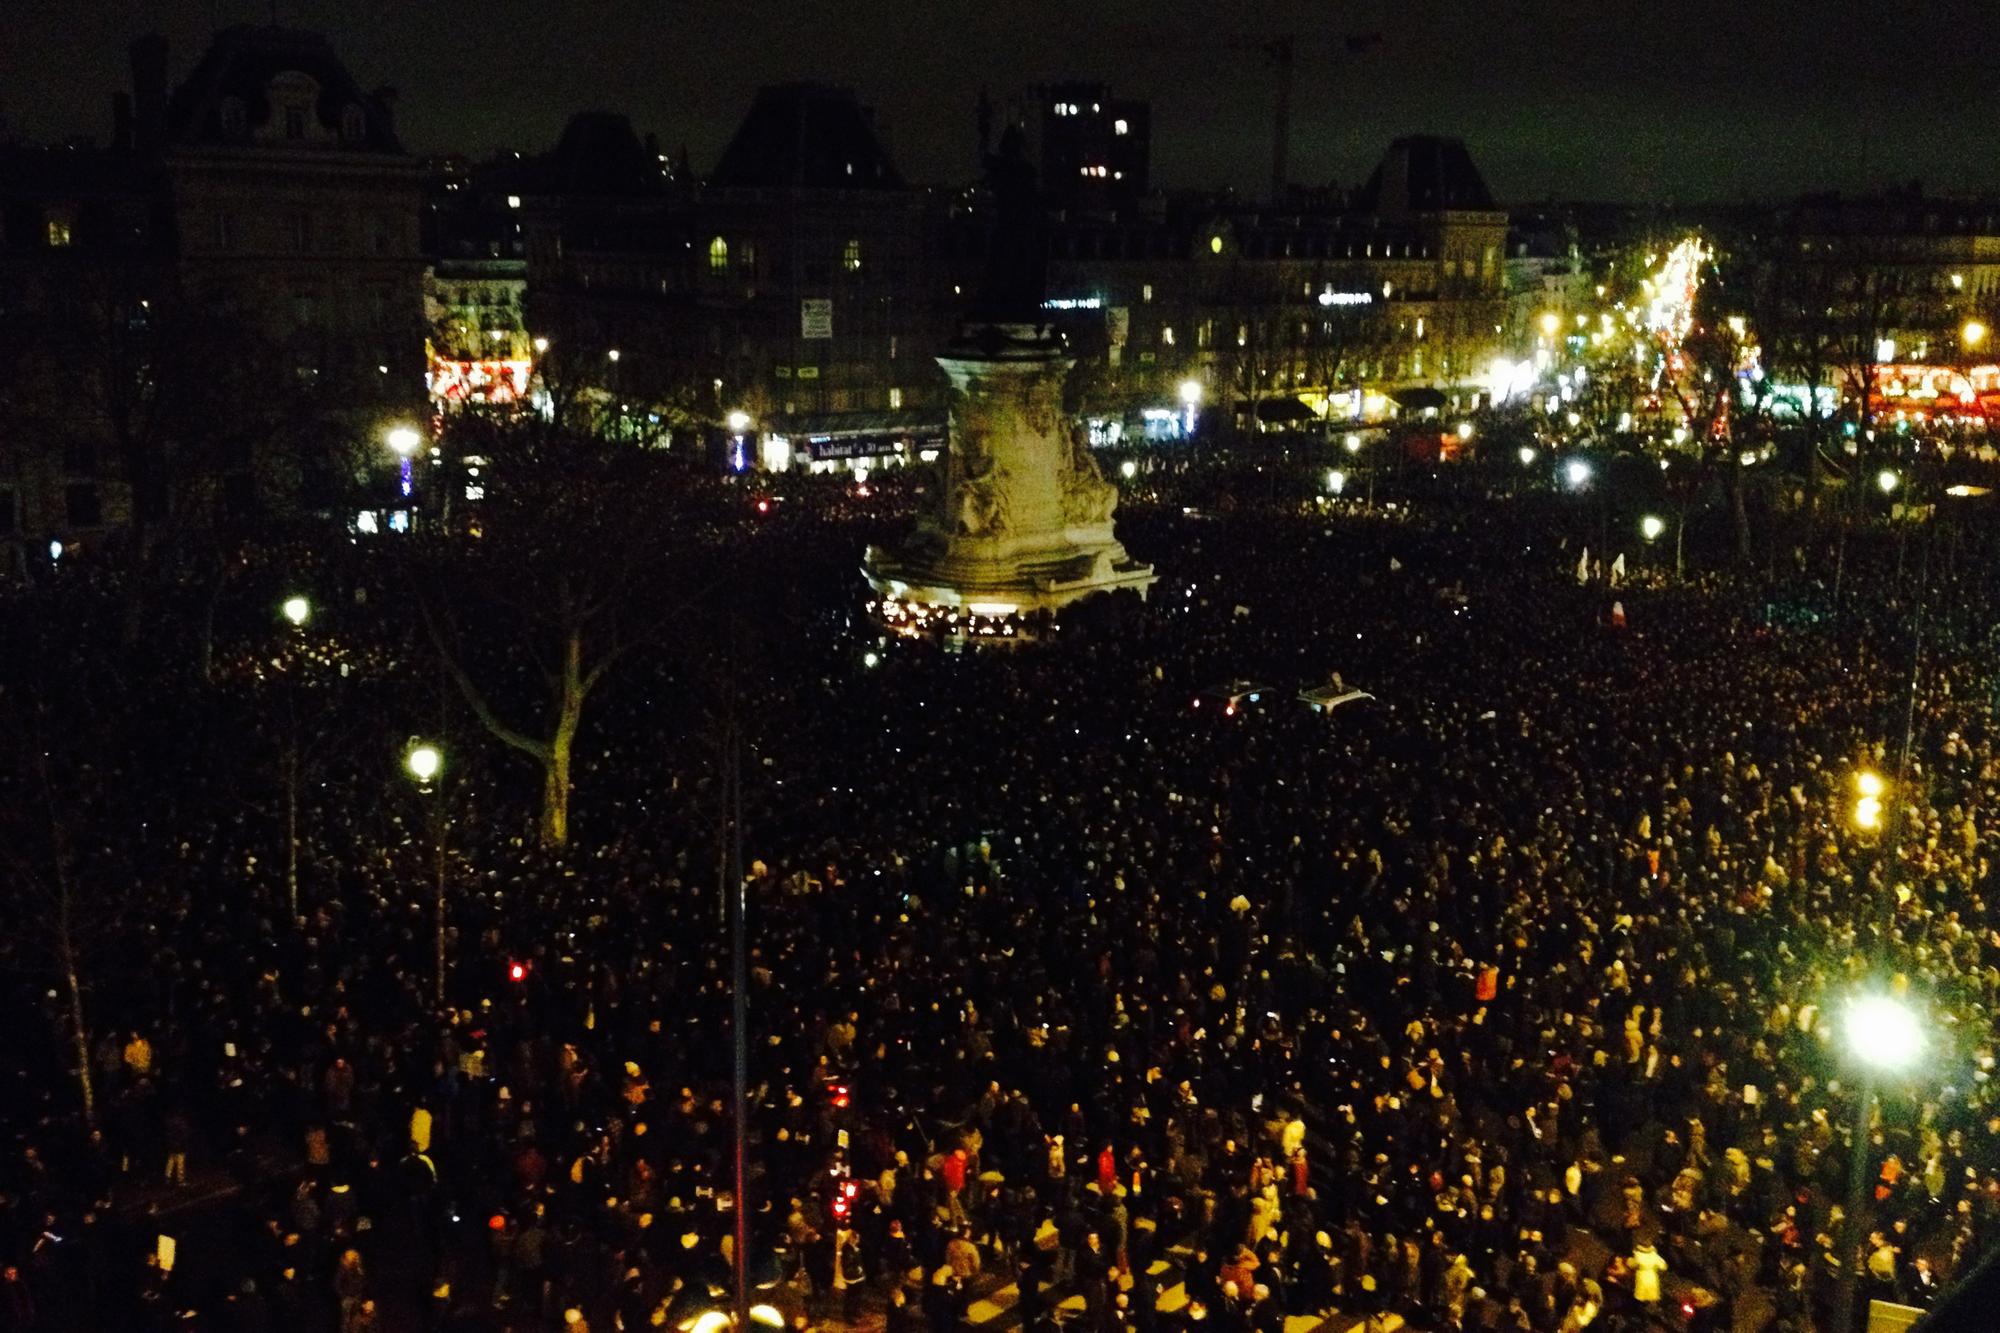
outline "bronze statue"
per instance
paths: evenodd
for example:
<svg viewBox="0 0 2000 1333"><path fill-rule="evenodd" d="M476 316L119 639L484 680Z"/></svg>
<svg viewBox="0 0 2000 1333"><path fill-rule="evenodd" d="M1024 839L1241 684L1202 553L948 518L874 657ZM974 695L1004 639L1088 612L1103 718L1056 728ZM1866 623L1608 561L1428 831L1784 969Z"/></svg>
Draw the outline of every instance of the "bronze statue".
<svg viewBox="0 0 2000 1333"><path fill-rule="evenodd" d="M1002 133L997 151L985 157L988 188L994 208L994 223L990 233L982 285L972 308L975 319L1006 323L1040 323L1043 317L1049 242L1046 217L1040 200L1034 166L1028 161L1024 136L1019 126L1011 123Z"/></svg>

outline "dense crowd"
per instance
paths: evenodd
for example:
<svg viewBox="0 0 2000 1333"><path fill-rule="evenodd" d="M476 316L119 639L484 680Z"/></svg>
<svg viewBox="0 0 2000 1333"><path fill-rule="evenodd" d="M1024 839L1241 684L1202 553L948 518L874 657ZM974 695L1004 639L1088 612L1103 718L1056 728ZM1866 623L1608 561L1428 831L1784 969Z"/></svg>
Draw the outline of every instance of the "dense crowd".
<svg viewBox="0 0 2000 1333"><path fill-rule="evenodd" d="M0 1329L647 1329L727 1306L732 1238L729 988L716 714L744 717L751 1063L749 1268L759 1296L800 1327L885 1319L893 1333L954 1330L996 1288L1016 1298L992 1326L1276 1333L1288 1314L1402 1315L1415 1329L1617 1330L1758 1317L1795 1331L1823 1325L1836 1290L1857 1080L1833 1033L1851 994L1897 992L1925 1013L1925 1060L1885 1081L1867 1139L1864 1292L1923 1304L1993 1245L2000 1220L2000 1112L1991 1087L1995 933L1985 902L2000 805L1986 648L1991 546L1974 530L1853 542L1838 605L1817 584L1577 583L1580 538L1528 504L1465 503L1380 519L1349 512L1129 513L1125 539L1162 571L1149 606L1021 650L960 655L876 639L858 619L850 571L868 516L756 515L729 536L775 553L773 583L742 590L755 644L718 666L698 644L636 660L591 706L571 847L534 845L534 783L461 714L366 548L246 565L247 606L306 580L356 671L274 704L268 678L166 688L170 668L91 667L86 590L39 586L7 611L43 648L10 664L67 706L38 738L50 761L15 765L4 837L24 906L10 941L7 1154L0 1168ZM94 1129L83 1113L65 984L43 915L62 874L81 903ZM288 919L276 755L289 742L304 756L300 921ZM445 840L451 933L448 1013L432 1004L432 838ZM426 797L395 770L402 740L445 722L448 777ZM1866 765L1895 780L1879 835L1851 827L1852 775ZM1337 680L1374 698L1315 713L1295 692ZM1236 677L1268 687L1227 714L1204 689Z"/></svg>

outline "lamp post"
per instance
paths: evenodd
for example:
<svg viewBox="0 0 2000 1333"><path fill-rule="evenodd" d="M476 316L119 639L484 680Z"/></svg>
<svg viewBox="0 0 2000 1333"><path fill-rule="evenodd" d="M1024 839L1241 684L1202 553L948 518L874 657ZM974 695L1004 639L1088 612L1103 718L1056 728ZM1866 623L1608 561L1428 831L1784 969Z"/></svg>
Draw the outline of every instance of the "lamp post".
<svg viewBox="0 0 2000 1333"><path fill-rule="evenodd" d="M387 445L399 460L399 493L405 498L411 498L414 492L413 459L421 444L421 436L415 428L405 425L390 428L385 438Z"/></svg>
<svg viewBox="0 0 2000 1333"><path fill-rule="evenodd" d="M1858 1276L1866 1235L1861 1216L1866 1188L1875 1075L1907 1068L1921 1053L1925 1041L1917 1015L1906 1005L1886 995L1868 994L1851 998L1842 1016L1841 1035L1860 1076L1852 1133L1848 1195L1844 1220L1839 1287L1832 1322L1833 1333L1852 1333L1857 1302Z"/></svg>
<svg viewBox="0 0 2000 1333"><path fill-rule="evenodd" d="M745 437L754 423L748 413L740 409L727 413L726 424L732 436L730 459L731 470L738 473L745 471L748 464Z"/></svg>
<svg viewBox="0 0 2000 1333"><path fill-rule="evenodd" d="M285 698L286 706L286 741L283 770L285 792L287 853L286 878L289 916L295 924L299 918L298 831L298 795L300 756L296 699L296 660L293 671L286 672ZM303 631L312 614L311 602L304 596L295 594L285 599L280 607L282 616L296 631Z"/></svg>
<svg viewBox="0 0 2000 1333"><path fill-rule="evenodd" d="M1183 434L1190 438L1194 435L1198 410L1204 396L1203 386L1199 379L1189 378L1182 381L1178 388L1179 397L1183 407Z"/></svg>
<svg viewBox="0 0 2000 1333"><path fill-rule="evenodd" d="M444 766L441 749L431 743L413 740L404 757L404 768L426 800L426 814L432 834L435 879L434 890L435 950L435 1003L440 1012L444 1007L446 982L446 907L445 826L442 799L436 784Z"/></svg>

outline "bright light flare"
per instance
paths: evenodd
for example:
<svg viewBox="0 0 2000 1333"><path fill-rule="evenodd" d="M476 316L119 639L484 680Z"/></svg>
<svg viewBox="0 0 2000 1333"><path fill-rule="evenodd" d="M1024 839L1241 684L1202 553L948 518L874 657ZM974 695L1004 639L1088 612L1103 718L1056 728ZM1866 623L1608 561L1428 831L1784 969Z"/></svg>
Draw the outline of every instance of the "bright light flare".
<svg viewBox="0 0 2000 1333"><path fill-rule="evenodd" d="M1665 524L1663 519L1656 515L1645 515L1641 521L1641 528L1642 534L1647 541L1654 541L1664 533Z"/></svg>
<svg viewBox="0 0 2000 1333"><path fill-rule="evenodd" d="M1874 1069L1891 1072L1906 1067L1921 1054L1924 1044L1922 1028L1915 1012L1905 1004L1885 995L1863 995L1850 1000L1844 1013L1843 1034L1850 1052L1864 1064Z"/></svg>
<svg viewBox="0 0 2000 1333"><path fill-rule="evenodd" d="M434 745L427 743L418 743L411 747L405 757L405 766L410 775L422 784L430 784L441 771L443 761L441 751Z"/></svg>
<svg viewBox="0 0 2000 1333"><path fill-rule="evenodd" d="M311 616L311 604L307 598L295 595L286 599L282 604L282 614L294 627L303 627Z"/></svg>

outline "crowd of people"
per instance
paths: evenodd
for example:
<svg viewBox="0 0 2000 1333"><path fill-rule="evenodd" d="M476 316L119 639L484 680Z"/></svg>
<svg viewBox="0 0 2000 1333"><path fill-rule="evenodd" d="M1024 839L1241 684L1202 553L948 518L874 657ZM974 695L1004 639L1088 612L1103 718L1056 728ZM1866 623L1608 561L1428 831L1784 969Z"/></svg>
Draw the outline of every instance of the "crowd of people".
<svg viewBox="0 0 2000 1333"><path fill-rule="evenodd" d="M32 742L9 768L4 843L23 926L9 938L6 1151L0 1166L0 1329L636 1329L677 1326L731 1303L735 1216L724 780L712 718L741 720L749 954L748 1274L782 1322L946 1333L962 1325L1277 1333L1288 1315L1400 1316L1415 1330L1823 1326L1839 1290L1851 1154L1867 1154L1860 1290L1923 1305L1992 1246L2000 1220L2000 1108L1991 1085L1996 936L1985 900L2000 806L1986 637L1993 544L1975 527L1851 540L1838 602L1817 581L1578 584L1581 532L1533 502L1440 502L1390 517L1323 507L1133 508L1123 536L1162 573L1148 603L1011 651L956 654L876 638L850 579L869 509L844 498L840 514L748 508L725 536L771 556L740 597L752 627L720 667L697 642L635 659L591 702L568 847L536 845L535 781L463 715L368 546L248 564L233 650L253 661L275 593L304 580L354 671L277 705L265 672L215 683L103 649L89 589L40 586L13 597L9 727ZM1837 1030L1851 996L1894 993L1924 1014L1925 1059L1875 1087L1866 1140L1851 1142L1861 1086ZM289 912L279 752L302 759L298 918ZM443 734L448 774L426 795L395 770L405 737ZM434 1004L433 866L441 844L448 888L447 1006ZM1865 767L1891 782L1882 828L1853 826L1853 779ZM1373 697L1319 713L1294 695L1336 681ZM1229 678L1268 686L1232 712L1203 691Z"/></svg>

